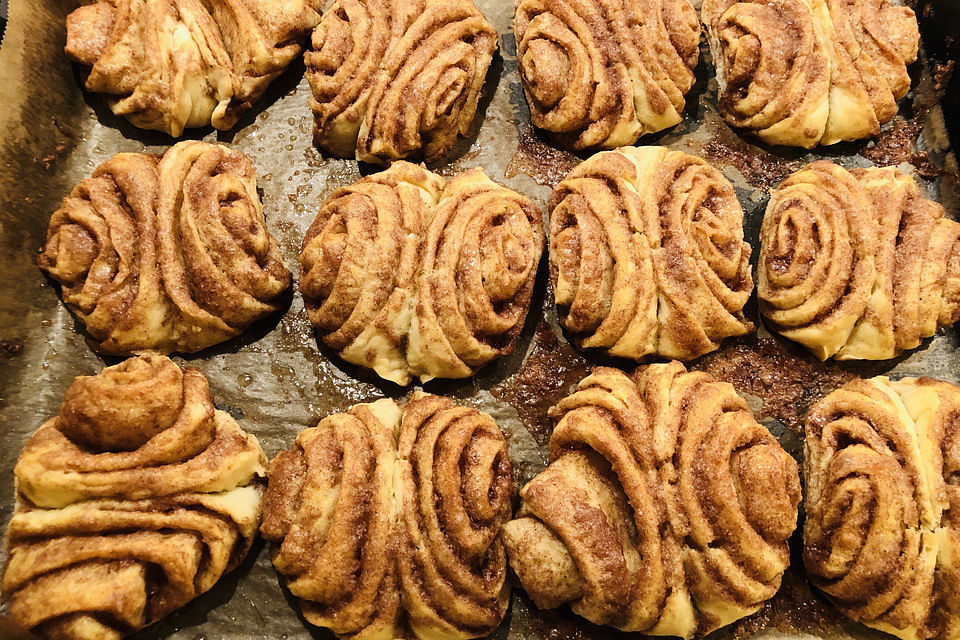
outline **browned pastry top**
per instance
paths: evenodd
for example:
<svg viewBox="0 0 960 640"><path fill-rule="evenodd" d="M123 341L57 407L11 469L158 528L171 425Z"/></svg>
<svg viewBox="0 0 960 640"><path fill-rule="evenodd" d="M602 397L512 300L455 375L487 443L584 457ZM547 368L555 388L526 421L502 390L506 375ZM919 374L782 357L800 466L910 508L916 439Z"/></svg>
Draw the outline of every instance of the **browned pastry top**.
<svg viewBox="0 0 960 640"><path fill-rule="evenodd" d="M699 51L700 29L695 10L688 0L518 0L515 25L519 69L534 125L551 133L557 144L574 149L614 148L635 143L640 136L680 123L686 94L692 88Z"/></svg>
<svg viewBox="0 0 960 640"><path fill-rule="evenodd" d="M794 173L772 193L761 230L761 252L758 269L760 309L772 328L809 348L818 358L889 360L904 350L918 347L922 339L932 336L940 326L952 324L960 317L960 224L945 217L943 206L922 196L913 178L895 168L845 169L828 161L817 161Z"/></svg>
<svg viewBox="0 0 960 640"><path fill-rule="evenodd" d="M259 525L261 489L257 479L265 474L264 457L256 438L244 432L229 415L215 410L205 377L195 368L180 369L166 357L152 355L129 359L94 376L77 378L65 394L60 414L42 425L25 445L15 468L18 503L8 529L9 560L3 575L3 589L13 620L43 637L100 640L121 637L151 623L204 592L245 556Z"/></svg>
<svg viewBox="0 0 960 640"><path fill-rule="evenodd" d="M271 464L262 531L266 538L276 543L273 559L308 621L346 638L472 638L486 635L498 625L507 609L506 557L498 532L511 513L512 476L503 435L488 414L455 405L451 400L418 392L402 409L390 399L353 407L348 412L325 417L317 427L300 432L294 449L280 453Z"/></svg>
<svg viewBox="0 0 960 640"><path fill-rule="evenodd" d="M522 585L539 607L554 608L565 604L594 623L647 634L688 637L706 634L753 612L776 592L789 561L787 542L796 525L800 488L796 463L765 428L759 425L731 386L703 373L688 373L679 362L642 367L632 379L616 369L598 368L578 385L577 391L549 411L556 425L550 441L551 463L521 491L522 506L515 519L503 527L510 562Z"/></svg>
<svg viewBox="0 0 960 640"><path fill-rule="evenodd" d="M305 53L307 76L314 94L311 104L315 117L315 140L320 147L334 155L387 165L393 160L419 158L432 162L448 152L459 135L469 134L484 81L497 43L497 33L471 0L336 0L327 10L312 36L313 51Z"/></svg>
<svg viewBox="0 0 960 640"><path fill-rule="evenodd" d="M164 131L177 138L185 128L213 125L217 129L229 129L302 50L298 40L319 21L319 0L102 0L77 8L67 18L66 54L91 70L86 81L86 89L105 94L109 108L139 127Z"/></svg>
<svg viewBox="0 0 960 640"><path fill-rule="evenodd" d="M879 377L868 380L855 380L824 398L807 414L805 449L806 508L804 562L811 580L848 616L865 624L908 640L956 638L960 632L960 530L957 519L960 497L955 481L960 465L960 387L929 378L895 380Z"/></svg>
<svg viewBox="0 0 960 640"><path fill-rule="evenodd" d="M527 313L544 240L540 211L529 199L488 179L479 168L462 173L447 181L422 167L402 161L331 194L307 232L300 255L301 276L299 285L309 317L323 340L349 362L374 369L381 377L406 385L414 375L425 381L435 377L465 378L495 358L513 352Z"/></svg>
<svg viewBox="0 0 960 640"><path fill-rule="evenodd" d="M282 262L279 246L268 230L257 191L255 170L246 155L219 145L192 141L179 143L160 156L126 153L114 156L78 185L51 218L46 244L38 259L40 267L60 283L63 300L83 322L103 353L128 354L148 350L194 352L238 335L252 323L278 310L292 277Z"/></svg>

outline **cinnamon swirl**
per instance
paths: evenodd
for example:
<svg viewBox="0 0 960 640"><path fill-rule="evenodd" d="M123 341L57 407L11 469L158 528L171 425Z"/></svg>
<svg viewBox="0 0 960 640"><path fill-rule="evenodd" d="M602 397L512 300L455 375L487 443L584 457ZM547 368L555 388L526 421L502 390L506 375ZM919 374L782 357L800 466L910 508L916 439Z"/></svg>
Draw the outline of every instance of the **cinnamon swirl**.
<svg viewBox="0 0 960 640"><path fill-rule="evenodd" d="M755 611L776 592L789 561L788 540L796 525L800 488L796 464L767 430L758 423L733 388L705 373L687 372L678 361L641 368L632 378L616 369L598 368L578 385L578 390L550 410L555 426L550 441L551 464L520 491L522 505L515 519L502 528L510 562L524 588L541 609L569 604L574 612L595 623L652 635L692 636L706 634Z"/></svg>
<svg viewBox="0 0 960 640"><path fill-rule="evenodd" d="M497 357L513 352L526 316L544 240L541 213L526 197L490 181L479 169L464 172L447 181L420 166L398 161L388 169L335 192L323 206L304 238L300 258L301 277L299 285L309 317L323 341L348 362L373 369L380 377L407 385L413 375L424 381L437 377L466 378Z"/></svg>
<svg viewBox="0 0 960 640"><path fill-rule="evenodd" d="M960 547L960 523L954 522L960 503L955 481L960 465L957 417L960 413L960 388L931 378L906 378L895 382L880 377L850 382L815 405L807 415L805 448L806 508L804 561L810 578L850 618L908 640L957 637L960 632L960 573L957 558Z"/></svg>
<svg viewBox="0 0 960 640"><path fill-rule="evenodd" d="M237 565L249 548L259 526L261 493L258 478L265 475L265 459L256 438L244 432L228 414L215 410L207 381L197 368L180 369L166 357L151 355L130 359L91 377L78 377L65 394L59 415L43 424L27 442L16 464L17 504L8 529L9 560L3 575L3 589L12 618L41 637L97 640L122 637L161 618L211 588L223 574Z"/></svg>
<svg viewBox="0 0 960 640"><path fill-rule="evenodd" d="M123 152L106 161L76 187L51 218L46 243L38 259L39 266L61 285L62 299L83 323L103 353L126 355L147 350L162 352L194 352L239 335L252 323L280 309L284 292L289 288L291 276L282 261L279 246L268 231L256 187L256 174L247 156L222 146L189 140L173 146L161 157Z"/></svg>
<svg viewBox="0 0 960 640"><path fill-rule="evenodd" d="M517 3L515 26L519 69L534 125L549 132L560 145L578 150L618 147L635 143L640 136L665 129L681 122L685 94L692 88L699 51L700 28L695 10L688 0L591 0L583 2L564 0L522 0Z"/></svg>
<svg viewBox="0 0 960 640"><path fill-rule="evenodd" d="M66 54L90 70L85 85L88 90L104 94L109 108L139 128L161 130L176 138L187 128L207 126L228 130L301 52L300 38L319 22L320 0L142 0L100 0L74 10L67 18Z"/></svg>
<svg viewBox="0 0 960 640"><path fill-rule="evenodd" d="M325 13L312 36L313 51L306 53L307 76L313 92L312 108L315 116L315 142L323 149L335 155L380 164L413 157L434 161L448 152L459 135L467 135L472 124L485 77L497 44L497 33L471 0L337 0Z"/></svg>
<svg viewBox="0 0 960 640"><path fill-rule="evenodd" d="M819 358L887 360L906 350L918 347L922 339L933 335L940 326L952 324L960 317L960 224L946 218L942 205L922 197L912 177L894 168L846 169L826 161L813 162L788 178L772 194L762 225L758 283L761 312L773 329L807 347Z"/></svg>
<svg viewBox="0 0 960 640"><path fill-rule="evenodd" d="M697 157L660 147L629 147L597 154L574 169L554 190L550 203L550 253L551 275L561 323L582 347L601 349L611 355L639 360L655 355L686 360L717 349L723 338L747 334L754 328L741 311L754 287L749 266L750 246L743 239L743 213L731 184L713 167Z"/></svg>
<svg viewBox="0 0 960 640"><path fill-rule="evenodd" d="M898 101L908 92L911 83L906 67L917 59L919 34L915 12L890 0L779 0L703 0L702 13L718 74L720 111L730 125L753 132L766 143L809 148L876 136L881 126L896 114Z"/></svg>
<svg viewBox="0 0 960 640"><path fill-rule="evenodd" d="M294 449L280 453L271 464L264 509L263 536L275 543L273 561L311 624L326 627L342 638L405 638L465 639L487 635L499 624L507 609L506 555L498 532L511 513L512 477L504 437L490 416L473 409L456 406L451 400L418 392L403 408L388 398L325 418L315 427L299 433Z"/></svg>

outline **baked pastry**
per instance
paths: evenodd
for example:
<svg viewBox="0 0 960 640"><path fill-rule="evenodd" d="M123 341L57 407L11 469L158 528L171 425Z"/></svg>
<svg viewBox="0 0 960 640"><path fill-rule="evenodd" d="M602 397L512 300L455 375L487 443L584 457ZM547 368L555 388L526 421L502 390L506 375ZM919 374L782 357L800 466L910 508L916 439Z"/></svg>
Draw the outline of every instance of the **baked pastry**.
<svg viewBox="0 0 960 640"><path fill-rule="evenodd" d="M765 428L758 424L733 387L701 372L687 372L678 361L641 368L632 378L613 368L597 368L579 384L576 391L549 410L555 426L550 443L550 465L521 490L522 505L515 519L502 528L510 562L525 590L541 609L569 604L573 611L591 621L624 630L686 638L711 632L755 611L778 590L782 574L789 564L788 540L796 526L800 487L796 463Z"/></svg>
<svg viewBox="0 0 960 640"><path fill-rule="evenodd" d="M61 285L62 299L84 325L103 353L126 355L147 350L162 352L194 352L239 335L252 323L280 309L291 279L276 241L268 231L257 192L254 168L246 156L223 146L188 140L172 147L162 156L121 152L97 168L92 176L79 183L51 218L46 243L38 258L39 266Z"/></svg>
<svg viewBox="0 0 960 640"><path fill-rule="evenodd" d="M942 205L922 197L912 177L895 168L846 169L826 161L817 161L790 176L771 195L761 229L761 252L758 269L760 311L774 330L806 347L820 359L890 359L904 350L918 347L922 339L933 335L939 326L953 324L960 316L960 224L946 218Z"/></svg>
<svg viewBox="0 0 960 640"><path fill-rule="evenodd" d="M518 66L534 125L548 132L559 145L577 150L614 148L635 143L642 136L681 123L686 94L692 87L699 54L700 27L695 9L688 0L520 0L517 4L515 24Z"/></svg>
<svg viewBox="0 0 960 640"><path fill-rule="evenodd" d="M473 121L484 80L497 44L497 32L470 0L336 0L324 14L312 37L312 51L305 53L306 75L312 89L316 144L333 155L386 165L394 160L416 158L434 161L448 152L459 135L467 135Z"/></svg>
<svg viewBox="0 0 960 640"><path fill-rule="evenodd" d="M413 375L423 380L467 377L497 357L513 352L526 316L544 240L541 212L529 199L488 179L479 168L465 172L447 181L420 166L398 161L387 170L336 191L323 205L304 239L300 256L300 288L308 314L323 341L349 362L372 369L385 379L407 385Z"/></svg>
<svg viewBox="0 0 960 640"><path fill-rule="evenodd" d="M90 70L85 85L88 90L104 94L109 108L139 128L161 130L177 138L185 128L208 126L228 130L301 52L300 38L319 22L319 0L100 0L74 10L67 18L66 54Z"/></svg>
<svg viewBox="0 0 960 640"><path fill-rule="evenodd" d="M877 136L881 126L897 113L897 101L904 97L911 86L907 66L917 59L919 40L918 26L914 11L891 0L704 0L701 10L717 72L720 111L729 125L750 131L767 143L808 148Z"/></svg>
<svg viewBox="0 0 960 640"><path fill-rule="evenodd" d="M327 416L317 426L300 433L292 450L279 453L271 464L264 506L263 536L274 543L273 561L309 623L328 628L341 638L400 638L463 639L488 635L501 621L507 608L506 558L499 532L511 513L512 477L504 437L490 416L473 409L456 406L450 399L416 392L403 408L390 399L354 406L346 413Z"/></svg>
<svg viewBox="0 0 960 640"><path fill-rule="evenodd" d="M610 355L639 360L655 355L686 361L716 349L724 338L748 334L754 328L741 312L754 288L749 266L750 246L743 239L743 213L731 184L716 169L697 157L660 147L629 147L595 155L572 170L555 188L550 203L550 267L561 324L581 347L601 349Z"/></svg>
<svg viewBox="0 0 960 640"><path fill-rule="evenodd" d="M960 408L960 387L930 378L907 378L894 382L884 377L851 381L816 404L807 415L805 444L806 516L804 532L804 561L810 578L848 617L906 640L960 637L960 520L960 493L955 482L960 466L960 442L956 426Z"/></svg>
<svg viewBox="0 0 960 640"><path fill-rule="evenodd" d="M78 376L66 392L59 414L42 425L26 443L14 469L18 501L8 528L9 559L2 580L11 618L41 637L99 640L120 638L159 619L211 588L225 572L232 570L245 556L258 529L265 458L255 437L243 431L227 413L215 410L207 380L195 367L182 370L164 356L133 357L94 376Z"/></svg>

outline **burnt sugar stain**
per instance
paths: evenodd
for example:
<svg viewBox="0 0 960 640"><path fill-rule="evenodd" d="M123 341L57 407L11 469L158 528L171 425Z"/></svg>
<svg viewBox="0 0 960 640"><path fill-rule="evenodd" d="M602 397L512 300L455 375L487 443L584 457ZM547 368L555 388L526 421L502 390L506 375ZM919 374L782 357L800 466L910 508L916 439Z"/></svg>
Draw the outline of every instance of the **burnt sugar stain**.
<svg viewBox="0 0 960 640"><path fill-rule="evenodd" d="M505 169L505 176L509 178L515 177L520 174L528 175L539 185L554 188L575 167L581 162L581 158L570 152L559 149L541 139L541 134L537 133L531 126L520 131L518 148Z"/></svg>

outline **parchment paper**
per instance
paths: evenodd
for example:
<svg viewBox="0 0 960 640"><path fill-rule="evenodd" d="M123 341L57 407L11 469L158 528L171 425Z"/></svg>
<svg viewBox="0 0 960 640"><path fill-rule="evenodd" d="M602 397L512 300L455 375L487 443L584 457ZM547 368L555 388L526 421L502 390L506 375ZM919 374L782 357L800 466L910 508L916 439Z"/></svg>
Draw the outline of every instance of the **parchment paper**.
<svg viewBox="0 0 960 640"><path fill-rule="evenodd" d="M90 349L80 326L60 302L54 286L36 267L35 257L44 240L49 217L72 187L115 153L127 150L160 153L174 142L163 134L141 131L109 112L100 97L81 90L82 76L64 56L65 16L76 6L76 1L12 0L8 30L0 52L0 478L0 524L5 528L13 506L13 466L23 442L41 423L56 413L63 393L76 375L93 374L117 359L101 359ZM257 436L269 457L290 445L298 432L326 415L383 396L403 397L408 392L344 362L316 341L296 293L285 311L262 322L240 337L177 362L198 366L209 378L216 403ZM880 150L869 151L867 143L839 145L809 153L756 146L733 133L716 114L716 81L705 45L683 124L642 141L698 154L717 164L734 183L745 212L745 227L756 261L759 225L771 186L810 159L825 156L849 167L871 164L862 154L910 158L925 174L923 188L955 217L958 211L956 161L947 151L942 114L933 104L944 69L920 64L913 69L917 97L904 100L904 119L883 136ZM309 90L300 61L284 73L232 131L190 130L188 136L226 143L246 153L257 167L268 226L281 243L288 267L294 271L301 238L325 198L335 189L377 169L346 160L325 159L312 145ZM601 359L577 355L558 328L547 282L545 254L529 319L517 352L467 380L430 383L425 388L490 412L507 435L519 487L545 466L550 428L545 412ZM803 414L809 405L853 375L930 375L958 382L958 330L951 329L895 361L860 365L821 364L761 329L759 334L732 343L692 364L732 382L791 453L799 456ZM489 73L474 130L436 170L448 175L479 165L493 179L527 195L545 209L552 186L582 158L552 149L533 134L517 71L511 0L478 0L478 4L500 33L500 48ZM246 562L209 592L140 634L137 638L333 638L327 632L306 626L270 564L268 550L258 541ZM847 621L806 585L798 552L800 529L794 539L794 559L779 595L760 612L714 635L716 639L756 636L878 637L882 635ZM593 626L565 610L540 612L515 588L511 610L493 638L593 639L625 635ZM919 143L930 155L912 155L912 135L922 127ZM0 617L0 638L14 637L9 619ZM746 311L759 326L754 297Z"/></svg>

